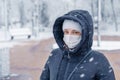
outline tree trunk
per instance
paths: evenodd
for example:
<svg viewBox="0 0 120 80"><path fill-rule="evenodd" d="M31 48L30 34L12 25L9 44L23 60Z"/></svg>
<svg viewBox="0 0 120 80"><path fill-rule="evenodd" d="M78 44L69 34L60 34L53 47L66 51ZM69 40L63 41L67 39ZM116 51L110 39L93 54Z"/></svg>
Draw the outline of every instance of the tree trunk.
<svg viewBox="0 0 120 80"><path fill-rule="evenodd" d="M115 12L114 8L115 10L113 0L111 0L111 4L113 12L113 17L115 25L115 30L118 31L118 27L117 20Z"/></svg>
<svg viewBox="0 0 120 80"><path fill-rule="evenodd" d="M102 4L101 8L102 12L101 13L102 19L105 23L106 19L105 14L105 0L102 0L102 1L101 5Z"/></svg>

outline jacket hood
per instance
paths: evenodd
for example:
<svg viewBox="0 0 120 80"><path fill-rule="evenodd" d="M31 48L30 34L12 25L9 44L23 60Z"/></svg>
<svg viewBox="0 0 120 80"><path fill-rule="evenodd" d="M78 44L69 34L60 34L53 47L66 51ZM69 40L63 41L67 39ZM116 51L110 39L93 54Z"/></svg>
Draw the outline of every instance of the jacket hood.
<svg viewBox="0 0 120 80"><path fill-rule="evenodd" d="M84 51L89 51L91 48L93 41L93 21L91 16L88 11L82 10L75 10L68 12L69 13L62 15L64 16L58 17L55 21L55 22L53 26L53 31L54 37L60 49L62 49L64 51L69 51L69 53L73 54L77 53L86 52ZM82 29L82 39L74 50L70 51L68 49L66 49L65 42L63 40L64 32L63 34L62 26L65 19L72 20L77 22L81 25Z"/></svg>

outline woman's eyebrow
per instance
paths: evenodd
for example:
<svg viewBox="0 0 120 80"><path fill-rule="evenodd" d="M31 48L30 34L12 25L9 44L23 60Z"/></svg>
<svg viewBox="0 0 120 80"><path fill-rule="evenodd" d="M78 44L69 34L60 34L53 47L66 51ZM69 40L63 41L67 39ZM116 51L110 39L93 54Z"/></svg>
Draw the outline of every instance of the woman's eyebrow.
<svg viewBox="0 0 120 80"><path fill-rule="evenodd" d="M68 30L66 29L62 30L64 31Z"/></svg>
<svg viewBox="0 0 120 80"><path fill-rule="evenodd" d="M78 32L80 31L75 30L71 30L73 31Z"/></svg>

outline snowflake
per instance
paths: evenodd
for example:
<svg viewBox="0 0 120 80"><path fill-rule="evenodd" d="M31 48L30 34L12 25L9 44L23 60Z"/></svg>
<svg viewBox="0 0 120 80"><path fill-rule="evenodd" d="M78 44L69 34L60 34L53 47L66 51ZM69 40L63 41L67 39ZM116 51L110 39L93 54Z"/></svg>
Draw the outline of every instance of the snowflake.
<svg viewBox="0 0 120 80"><path fill-rule="evenodd" d="M80 76L82 79L85 75L86 74L81 74Z"/></svg>
<svg viewBox="0 0 120 80"><path fill-rule="evenodd" d="M44 67L42 71L45 71L46 69Z"/></svg>
<svg viewBox="0 0 120 80"><path fill-rule="evenodd" d="M92 56L89 60L89 62L92 62L94 59Z"/></svg>
<svg viewBox="0 0 120 80"><path fill-rule="evenodd" d="M104 75L102 72L100 75Z"/></svg>
<svg viewBox="0 0 120 80"><path fill-rule="evenodd" d="M83 62L86 63L86 61Z"/></svg>
<svg viewBox="0 0 120 80"><path fill-rule="evenodd" d="M81 67L81 69L85 67L81 66L80 69Z"/></svg>
<svg viewBox="0 0 120 80"><path fill-rule="evenodd" d="M110 69L109 72L110 74L112 71L112 69Z"/></svg>
<svg viewBox="0 0 120 80"><path fill-rule="evenodd" d="M53 54L48 55L51 57Z"/></svg>
<svg viewBox="0 0 120 80"><path fill-rule="evenodd" d="M98 62L93 63L96 64L98 64Z"/></svg>
<svg viewBox="0 0 120 80"><path fill-rule="evenodd" d="M47 65L48 64L51 62L47 61Z"/></svg>

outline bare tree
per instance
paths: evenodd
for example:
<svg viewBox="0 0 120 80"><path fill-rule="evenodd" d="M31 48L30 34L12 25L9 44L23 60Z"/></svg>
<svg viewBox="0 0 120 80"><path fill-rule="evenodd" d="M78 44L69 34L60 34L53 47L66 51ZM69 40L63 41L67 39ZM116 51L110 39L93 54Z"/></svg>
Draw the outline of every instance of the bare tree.
<svg viewBox="0 0 120 80"><path fill-rule="evenodd" d="M117 20L116 16L115 11L113 0L111 0L111 4L113 12L113 19L115 20L113 20L115 23L115 27L116 31L118 31L118 27Z"/></svg>
<svg viewBox="0 0 120 80"><path fill-rule="evenodd" d="M101 16L103 21L106 21L105 10L105 0L102 0L101 5L102 5L101 8L102 12L101 10Z"/></svg>
<svg viewBox="0 0 120 80"><path fill-rule="evenodd" d="M8 6L7 4L8 8L7 13L8 13L7 18L8 16L8 30L10 25L11 25L11 0L8 0Z"/></svg>
<svg viewBox="0 0 120 80"><path fill-rule="evenodd" d="M22 0L21 0L19 6L20 17L21 27L23 27L25 23L25 17L24 4Z"/></svg>
<svg viewBox="0 0 120 80"><path fill-rule="evenodd" d="M49 18L47 13L49 13L47 11L48 7L46 3L44 1L41 3L43 4L39 6L43 8L40 10L39 9L40 14L39 12L40 16L40 21L43 25L44 27L48 27L49 23Z"/></svg>
<svg viewBox="0 0 120 80"><path fill-rule="evenodd" d="M91 0L91 9L92 15L94 18L94 4L93 0Z"/></svg>

